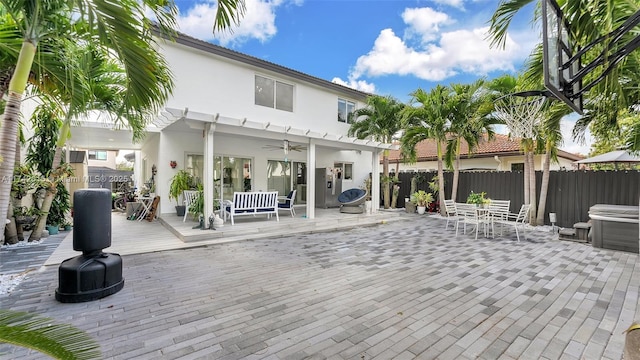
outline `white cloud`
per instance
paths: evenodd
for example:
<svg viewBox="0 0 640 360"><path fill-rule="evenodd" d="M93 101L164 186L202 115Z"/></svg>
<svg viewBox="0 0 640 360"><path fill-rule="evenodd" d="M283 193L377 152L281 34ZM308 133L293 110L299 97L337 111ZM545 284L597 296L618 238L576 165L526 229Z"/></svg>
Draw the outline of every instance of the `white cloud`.
<svg viewBox="0 0 640 360"><path fill-rule="evenodd" d="M380 32L371 50L358 58L349 75L349 79L356 81L364 77L379 77L389 75L412 76L429 81L441 81L462 73L484 76L494 71L515 71L515 64L522 61L527 57L537 41L537 35L531 31L511 32L507 35L504 48L491 47L488 38L488 27L474 27L470 24L465 28L447 14L428 7L422 8L406 8L401 16L405 24L404 38L400 38L392 29L385 29ZM452 6L462 5L461 1L449 1L445 3ZM418 40L414 45L413 38ZM450 29L455 25L457 29Z"/></svg>
<svg viewBox="0 0 640 360"><path fill-rule="evenodd" d="M566 116L561 120L561 132L563 136L563 143L560 148L568 152L578 154L587 155L590 151L591 144L593 143L593 139L588 129L586 131L584 135L584 142L581 142L573 140L573 129L575 125L578 118L577 114Z"/></svg>
<svg viewBox="0 0 640 360"><path fill-rule="evenodd" d="M373 77L387 75L412 75L424 80L435 81L441 81L462 71L479 75L483 75L496 70L514 71L513 62L524 57L517 44L508 36L505 49L490 48L489 43L485 40L488 28L481 28L470 30L460 30L442 33L439 44L433 43L426 44L425 49L411 48L390 29L382 30L375 42L372 50L367 54L359 57L353 70L351 76L355 79L365 76Z"/></svg>
<svg viewBox="0 0 640 360"><path fill-rule="evenodd" d="M445 5L461 9L464 9L463 2L465 1L461 0L434 0L432 1L438 4Z"/></svg>
<svg viewBox="0 0 640 360"><path fill-rule="evenodd" d="M405 38L411 38L415 36L419 37L423 43L427 43L436 39L441 25L449 24L454 21L445 13L439 12L429 8L407 8L402 14L403 21L409 26L405 31Z"/></svg>
<svg viewBox="0 0 640 360"><path fill-rule="evenodd" d="M338 77L332 78L332 82L337 84L358 90L369 93L375 93L375 85L366 81L362 80L357 80L350 78L349 80L345 81Z"/></svg>
<svg viewBox="0 0 640 360"><path fill-rule="evenodd" d="M240 44L250 39L256 39L262 42L267 41L277 33L277 28L275 25L276 11L278 7L287 4L301 5L303 1L299 0L285 1L287 0L274 0L270 1L262 0L246 0L246 11L239 24L223 32L214 34L212 31L218 2L209 0L198 3L188 9L180 9L180 13L178 23L180 31L197 38L208 41L216 40L223 46L235 45Z"/></svg>

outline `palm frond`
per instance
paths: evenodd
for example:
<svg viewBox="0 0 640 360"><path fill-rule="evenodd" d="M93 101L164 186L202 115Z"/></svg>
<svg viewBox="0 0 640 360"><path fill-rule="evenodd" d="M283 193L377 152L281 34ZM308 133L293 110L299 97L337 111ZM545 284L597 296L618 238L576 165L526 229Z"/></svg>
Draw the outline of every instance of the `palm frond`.
<svg viewBox="0 0 640 360"><path fill-rule="evenodd" d="M500 3L490 21L489 36L491 46L497 46L504 48L506 44L507 34L508 28L517 12L534 0L502 0Z"/></svg>
<svg viewBox="0 0 640 360"><path fill-rule="evenodd" d="M54 324L52 319L27 313L0 309L0 342L6 343L35 350L58 359L97 359L101 357L99 346L88 334L68 324Z"/></svg>
<svg viewBox="0 0 640 360"><path fill-rule="evenodd" d="M216 12L216 16L213 28L213 32L218 32L230 28L234 24L238 24L240 20L245 14L246 10L245 0L218 0L218 7Z"/></svg>

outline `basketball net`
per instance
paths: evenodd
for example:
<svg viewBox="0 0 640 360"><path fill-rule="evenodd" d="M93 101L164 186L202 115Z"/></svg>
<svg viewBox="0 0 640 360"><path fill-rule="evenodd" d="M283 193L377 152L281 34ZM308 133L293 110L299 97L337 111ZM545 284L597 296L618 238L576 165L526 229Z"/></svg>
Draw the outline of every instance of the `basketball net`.
<svg viewBox="0 0 640 360"><path fill-rule="evenodd" d="M495 101L495 116L504 122L513 136L517 138L531 139L535 139L536 135L536 127L541 121L543 117L543 106L546 98L543 96L525 96L507 95Z"/></svg>

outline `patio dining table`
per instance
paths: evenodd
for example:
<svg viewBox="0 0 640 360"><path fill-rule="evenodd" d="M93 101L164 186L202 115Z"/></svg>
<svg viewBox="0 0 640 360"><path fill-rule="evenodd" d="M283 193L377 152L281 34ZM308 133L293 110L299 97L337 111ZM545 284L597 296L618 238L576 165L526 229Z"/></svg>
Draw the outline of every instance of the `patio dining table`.
<svg viewBox="0 0 640 360"><path fill-rule="evenodd" d="M506 217L509 212L509 201L502 201L501 203L482 205L463 203L456 203L455 206L458 219L456 226L456 235L457 233L459 224L462 220L464 227L463 232L466 233L466 225L469 224L474 225L477 239L479 227L483 226L483 235L485 238L489 237L489 232L494 237L494 220Z"/></svg>

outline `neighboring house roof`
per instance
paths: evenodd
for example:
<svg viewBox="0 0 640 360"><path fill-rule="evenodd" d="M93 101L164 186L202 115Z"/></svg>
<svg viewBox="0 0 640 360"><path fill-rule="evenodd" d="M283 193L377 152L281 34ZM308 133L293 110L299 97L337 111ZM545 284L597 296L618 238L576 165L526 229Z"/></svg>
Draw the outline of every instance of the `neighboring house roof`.
<svg viewBox="0 0 640 360"><path fill-rule="evenodd" d="M273 72L302 81L350 96L355 99L365 101L370 94L300 72L283 66L248 55L189 36L183 33L177 32L174 42L215 55ZM167 39L163 34L156 30L154 35Z"/></svg>
<svg viewBox="0 0 640 360"><path fill-rule="evenodd" d="M461 158L475 158L499 156L511 156L522 155L523 153L520 147L520 139L516 138L511 138L507 135L501 134L495 134L494 139L488 141L486 133L480 142L474 149L473 153L469 155L469 147L466 141L463 140L461 144ZM433 161L437 160L437 149L435 140L429 139L419 142L416 146L416 153L417 157L416 162ZM578 155L561 150L558 150L558 156L564 158L575 161L583 158ZM389 154L389 162L395 162L402 161L402 155L400 150L391 150Z"/></svg>

